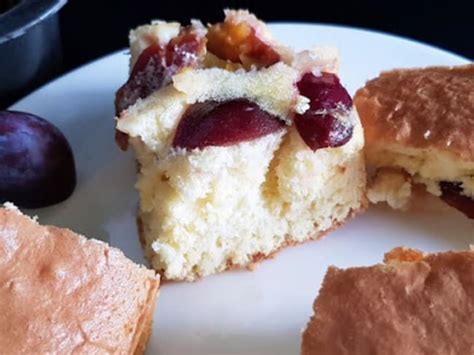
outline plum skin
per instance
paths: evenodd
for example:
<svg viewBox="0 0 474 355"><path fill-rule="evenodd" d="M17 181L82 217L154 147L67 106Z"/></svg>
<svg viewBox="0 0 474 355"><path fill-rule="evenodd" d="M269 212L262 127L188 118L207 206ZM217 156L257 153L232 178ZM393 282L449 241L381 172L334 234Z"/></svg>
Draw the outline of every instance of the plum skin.
<svg viewBox="0 0 474 355"><path fill-rule="evenodd" d="M310 99L310 109L302 114L296 114L294 118L295 125L301 137L308 147L314 151L323 148L332 148L341 146L347 143L352 136L353 130L353 123L343 122L338 118L338 114L342 114L347 115L352 105L352 99L335 74L323 72L319 76L309 73L304 74L297 84L297 87L300 94Z"/></svg>
<svg viewBox="0 0 474 355"><path fill-rule="evenodd" d="M462 184L460 182L444 181L440 181L439 183L441 194L440 198L446 203L451 206L457 209L471 219L474 219L474 199L462 194L463 190Z"/></svg>
<svg viewBox="0 0 474 355"><path fill-rule="evenodd" d="M222 102L212 101L207 101L200 103L195 103L189 107L183 115L179 123L172 143L173 147L177 147L190 150L197 149L202 149L208 146L227 146L253 140L275 132L281 129L285 126L284 122L277 117L261 109L257 104L245 99L236 99Z"/></svg>
<svg viewBox="0 0 474 355"><path fill-rule="evenodd" d="M70 146L66 139L59 129L47 121L31 114L17 111L0 111L0 202L12 202L22 208L37 208L52 205L67 199L73 193L76 183L76 172L73 154Z"/></svg>

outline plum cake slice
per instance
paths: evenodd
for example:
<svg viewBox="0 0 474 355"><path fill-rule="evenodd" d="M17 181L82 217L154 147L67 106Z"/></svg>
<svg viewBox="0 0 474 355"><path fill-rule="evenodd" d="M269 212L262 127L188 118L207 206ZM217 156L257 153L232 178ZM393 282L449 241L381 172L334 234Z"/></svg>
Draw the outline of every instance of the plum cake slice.
<svg viewBox="0 0 474 355"><path fill-rule="evenodd" d="M167 279L190 280L235 267L251 267L255 262L268 257L285 246L320 237L366 207L363 152L363 131L350 97L337 77L338 55L333 49L321 48L297 53L273 41L266 26L246 11L227 11L223 22L205 27L196 20L187 26L156 21L131 31L131 65L130 78L116 93L116 117L117 141L122 148L133 146L139 166L137 187L140 197L138 217L140 233L146 256L154 268Z"/></svg>
<svg viewBox="0 0 474 355"><path fill-rule="evenodd" d="M354 101L365 129L367 165L376 172L370 178L368 197L372 203L385 202L395 208L409 208L421 196L422 204L430 193L470 218L474 218L474 64L454 67L431 67L393 70L381 73L378 77L368 81L364 87L358 90Z"/></svg>

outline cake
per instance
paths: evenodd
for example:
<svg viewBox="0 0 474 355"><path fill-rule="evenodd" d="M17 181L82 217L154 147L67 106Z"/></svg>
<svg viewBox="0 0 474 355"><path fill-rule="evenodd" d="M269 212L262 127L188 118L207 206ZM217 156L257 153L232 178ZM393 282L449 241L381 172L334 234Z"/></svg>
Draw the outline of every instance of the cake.
<svg viewBox="0 0 474 355"><path fill-rule="evenodd" d="M474 354L474 250L466 251L425 254L413 249L397 248L385 255L385 264L368 267L341 269L329 267L319 294L314 304L314 312L303 334L301 350L302 355L316 354L320 355L329 354L412 354Z"/></svg>
<svg viewBox="0 0 474 355"><path fill-rule="evenodd" d="M133 147L138 164L138 180L136 184L140 198L138 217L139 231L147 259L165 279L191 281L203 276L233 268L252 268L256 262L269 257L285 246L319 238L365 208L365 168L362 149L364 143L362 128L350 97L337 76L338 62L337 51L332 48L319 48L298 52L275 42L265 24L246 11L226 10L224 21L207 27L194 19L188 26L158 21L137 28L130 33L130 78L118 91L116 97L116 139L121 148Z"/></svg>
<svg viewBox="0 0 474 355"><path fill-rule="evenodd" d="M431 67L420 69L401 69L384 72L357 91L354 101L364 128L366 147L366 162L373 174L370 179L368 197L371 202L386 202L393 207L402 209L410 207L413 197L421 195L412 193L422 189L444 201L470 218L474 217L474 64L453 67Z"/></svg>
<svg viewBox="0 0 474 355"><path fill-rule="evenodd" d="M12 204L7 203L5 208L0 208L0 353L5 354L87 353L92 354L110 353L119 354L143 354L151 330L152 316L159 284L159 280L154 271L138 266L124 256L122 252L96 240L89 240L69 230L52 226L42 226L33 219L21 214Z"/></svg>

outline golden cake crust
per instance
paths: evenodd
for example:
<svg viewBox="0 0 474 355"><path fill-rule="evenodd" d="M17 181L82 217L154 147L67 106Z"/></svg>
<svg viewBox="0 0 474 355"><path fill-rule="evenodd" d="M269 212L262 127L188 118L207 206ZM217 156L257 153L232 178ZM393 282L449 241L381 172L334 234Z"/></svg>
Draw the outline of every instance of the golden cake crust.
<svg viewBox="0 0 474 355"><path fill-rule="evenodd" d="M126 258L123 253L101 242L89 240L68 230L51 226L41 226L33 220L12 209L0 208L0 347L3 353L101 353L143 354L150 333L152 317L159 281L154 272L138 266Z"/></svg>
<svg viewBox="0 0 474 355"><path fill-rule="evenodd" d="M474 251L450 252L427 255L412 249L397 248L386 254L384 265L353 268L342 270L331 266L327 273L319 296L314 305L315 313L303 335L302 354L456 354L469 354L474 352L474 257Z"/></svg>
<svg viewBox="0 0 474 355"><path fill-rule="evenodd" d="M354 101L364 127L366 141L369 146L373 144L381 145L394 144L415 148L432 148L451 152L463 160L474 161L474 64L454 67L433 67L421 69L403 69L384 72L378 77L367 82L365 86L357 91Z"/></svg>

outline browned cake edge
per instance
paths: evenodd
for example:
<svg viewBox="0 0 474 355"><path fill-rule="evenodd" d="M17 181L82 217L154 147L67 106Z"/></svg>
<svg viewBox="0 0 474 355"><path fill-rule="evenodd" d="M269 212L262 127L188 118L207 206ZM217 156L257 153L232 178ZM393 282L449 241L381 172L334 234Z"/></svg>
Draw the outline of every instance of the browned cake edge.
<svg viewBox="0 0 474 355"><path fill-rule="evenodd" d="M159 291L159 284L155 282L151 288L147 298L146 304L143 309L142 313L138 320L138 325L136 330L134 343L136 344L135 349L133 352L134 355L140 355L144 354L146 348L150 337L152 332L153 318L154 311L156 306L156 301Z"/></svg>
<svg viewBox="0 0 474 355"><path fill-rule="evenodd" d="M474 77L474 63L455 66L437 66L418 68L404 68L382 71L378 76L367 81L364 86L358 89L354 96L354 105L357 110L365 132L366 147L381 147L391 145L401 147L424 149L430 149L451 154L453 158L468 161L474 161L474 141L470 138L474 137L474 127L469 123L474 121L470 114L474 111L474 99L469 95L474 89L474 80L468 81L466 77ZM441 107L449 107L448 114L444 113L445 121L439 122L436 118L443 114ZM431 89L428 102L422 89ZM469 98L460 103L458 97ZM397 99L402 100L396 105ZM460 90L457 96L455 90ZM440 93L442 87L444 91Z"/></svg>

